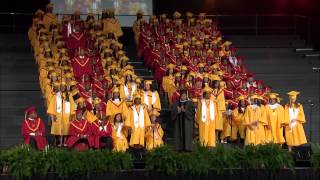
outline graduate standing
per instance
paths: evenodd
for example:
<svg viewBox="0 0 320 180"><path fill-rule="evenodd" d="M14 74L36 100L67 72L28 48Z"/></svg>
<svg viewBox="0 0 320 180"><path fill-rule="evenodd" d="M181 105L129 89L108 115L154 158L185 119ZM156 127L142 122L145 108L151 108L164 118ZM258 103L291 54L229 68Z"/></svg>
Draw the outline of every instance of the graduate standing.
<svg viewBox="0 0 320 180"><path fill-rule="evenodd" d="M116 40L117 39L123 35L123 32L121 28L121 25L118 19L115 18L115 10L113 9L108 9L106 15L107 13L107 17L104 19L103 20L103 32L106 34L112 33L116 36Z"/></svg>
<svg viewBox="0 0 320 180"><path fill-rule="evenodd" d="M161 125L158 121L157 123L157 118L159 117L160 113L156 110L155 109L150 113L149 114L151 122L151 124L150 128L147 129L146 134L146 148L147 150L151 150L155 148L163 145L163 140L162 140L164 133L163 128L162 130Z"/></svg>
<svg viewBox="0 0 320 180"><path fill-rule="evenodd" d="M64 146L65 144L65 139L69 132L70 120L71 115L74 114L74 110L75 106L73 100L73 99L70 94L67 93L66 88L66 84L63 80L61 84L57 82L56 81L56 86L57 84L59 88L57 88L55 93L53 94L49 100L49 103L47 111L51 119L51 134L60 138L56 139L55 144L59 146ZM58 143L59 140L59 145Z"/></svg>
<svg viewBox="0 0 320 180"><path fill-rule="evenodd" d="M238 139L238 134L240 135L240 139L245 139L245 131L244 120L246 108L246 101L244 96L240 96L239 98L238 96L238 104L237 108L233 110L232 115L232 122L231 139L232 141Z"/></svg>
<svg viewBox="0 0 320 180"><path fill-rule="evenodd" d="M106 110L106 114L109 119L112 120L113 120L115 115L119 113L121 113L123 121L126 124L124 125L128 125L129 121L127 120L128 114L128 108L124 100L120 98L120 92L119 88L115 86L112 90L112 98L107 101ZM112 125L114 123L111 121Z"/></svg>
<svg viewBox="0 0 320 180"><path fill-rule="evenodd" d="M266 135L266 142L270 142L279 144L283 144L285 141L283 134L283 129L282 127L284 123L284 108L278 103L277 102L277 95L274 93L270 93L269 96L269 103L270 104L266 105L266 119L268 124L265 129Z"/></svg>
<svg viewBox="0 0 320 180"><path fill-rule="evenodd" d="M216 145L216 135L215 130L216 132L215 123L216 119L217 121L218 115L218 111L216 102L211 98L212 89L208 87L207 87L203 89L203 98L199 101L197 111L197 119L199 127L199 140L202 146L215 147Z"/></svg>
<svg viewBox="0 0 320 180"><path fill-rule="evenodd" d="M258 98L256 95L252 95L251 97L250 95L250 105L247 106L244 117L244 121L243 126L244 124L246 128L246 132L245 145L256 145L264 143L265 139L265 134L264 127L262 126L266 125L266 122L263 116L261 107L259 106L258 102Z"/></svg>
<svg viewBox="0 0 320 180"><path fill-rule="evenodd" d="M145 83L145 91L144 91L142 99L144 104L146 105L148 113L151 113L154 109L158 111L162 110L161 109L161 105L160 101L159 94L156 89L154 84L153 84L151 80L146 80Z"/></svg>
<svg viewBox="0 0 320 180"><path fill-rule="evenodd" d="M306 121L304 112L302 104L298 103L297 101L297 97L300 93L296 91L291 91L288 93L289 97L289 101L285 106L284 118L286 126L285 129L285 136L289 151L291 151L293 146L294 147L299 146L307 143L307 142L304 130L303 125Z"/></svg>
<svg viewBox="0 0 320 180"><path fill-rule="evenodd" d="M52 3L50 3L46 5L46 13L44 15L43 19L43 23L48 31L49 29L51 24L56 23L58 23L58 20L56 15L54 13L53 15L53 10L54 4Z"/></svg>
<svg viewBox="0 0 320 180"><path fill-rule="evenodd" d="M147 107L141 103L141 95L135 92L134 97L134 103L129 109L129 120L132 131L131 136L130 142L130 146L137 148L140 148L145 147L145 136L146 128L149 128L151 125L150 119L147 111Z"/></svg>
<svg viewBox="0 0 320 180"><path fill-rule="evenodd" d="M188 91L182 90L180 92L180 97L179 101L172 105L171 118L174 122L174 131L175 143L175 147L177 151L191 151L192 149L192 143L194 135L193 130L194 132L194 128L195 108L194 103L188 99L187 92Z"/></svg>

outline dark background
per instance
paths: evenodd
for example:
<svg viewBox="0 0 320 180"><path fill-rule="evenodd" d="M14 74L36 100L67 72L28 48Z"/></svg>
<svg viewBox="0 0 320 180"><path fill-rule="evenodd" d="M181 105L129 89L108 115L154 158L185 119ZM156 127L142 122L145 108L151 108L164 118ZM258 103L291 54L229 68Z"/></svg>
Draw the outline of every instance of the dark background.
<svg viewBox="0 0 320 180"><path fill-rule="evenodd" d="M310 28L309 39L315 47L320 48L320 28L318 19L320 16L320 0L154 0L154 13L157 14L166 13L171 14L177 10L183 13L189 11L191 11L195 13L204 12L208 14L231 14L235 15L256 14L291 14L304 15L310 17L310 22L309 24ZM17 12L32 13L41 8L43 9L50 0L12 0L10 1L2 2L0 8L0 12ZM27 24L31 22L30 18L24 17L22 22L16 21L22 24ZM1 22L13 21L8 17L1 15ZM231 18L228 19L235 25L239 25L239 22L245 24L234 17L233 23ZM306 23L297 25L301 28L309 25ZM303 38L307 39L307 35Z"/></svg>

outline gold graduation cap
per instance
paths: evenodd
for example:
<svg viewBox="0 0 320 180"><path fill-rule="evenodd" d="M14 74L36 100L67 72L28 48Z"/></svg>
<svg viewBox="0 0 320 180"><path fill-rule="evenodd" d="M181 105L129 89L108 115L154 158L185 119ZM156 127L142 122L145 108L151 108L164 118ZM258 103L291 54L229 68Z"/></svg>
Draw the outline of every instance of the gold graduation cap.
<svg viewBox="0 0 320 180"><path fill-rule="evenodd" d="M211 88L206 84L204 88L202 90L203 92L210 93L214 90Z"/></svg>
<svg viewBox="0 0 320 180"><path fill-rule="evenodd" d="M101 101L101 99L97 97L95 99L94 97L93 104L95 105L99 104Z"/></svg>
<svg viewBox="0 0 320 180"><path fill-rule="evenodd" d="M195 77L196 75L197 74L193 71L192 70L189 74L189 76Z"/></svg>
<svg viewBox="0 0 320 180"><path fill-rule="evenodd" d="M118 87L116 86L115 85L112 89L112 91L113 93L120 92Z"/></svg>
<svg viewBox="0 0 320 180"><path fill-rule="evenodd" d="M52 3L50 3L46 5L46 8L53 8L54 6L54 4Z"/></svg>
<svg viewBox="0 0 320 180"><path fill-rule="evenodd" d="M246 98L246 97L242 95L238 97L237 100L238 102L242 100L245 100Z"/></svg>
<svg viewBox="0 0 320 180"><path fill-rule="evenodd" d="M139 92L135 91L135 93L133 95L133 99L141 98L141 94Z"/></svg>
<svg viewBox="0 0 320 180"><path fill-rule="evenodd" d="M203 68L204 67L204 63L199 63L198 66L199 68Z"/></svg>
<svg viewBox="0 0 320 180"><path fill-rule="evenodd" d="M152 84L152 80L146 80L145 83L147 85L151 85Z"/></svg>
<svg viewBox="0 0 320 180"><path fill-rule="evenodd" d="M172 69L176 68L175 67L175 65L171 63L167 65L167 68Z"/></svg>
<svg viewBox="0 0 320 180"><path fill-rule="evenodd" d="M181 68L181 70L185 71L189 70L186 68L188 67L183 65Z"/></svg>
<svg viewBox="0 0 320 180"><path fill-rule="evenodd" d="M165 14L161 14L160 17L164 19L165 18L168 16Z"/></svg>
<svg viewBox="0 0 320 180"><path fill-rule="evenodd" d="M173 15L173 17L178 18L182 17L181 16L181 13L180 13L177 11L175 11Z"/></svg>
<svg viewBox="0 0 320 180"><path fill-rule="evenodd" d="M212 74L210 78L211 80L220 81L221 79L218 75Z"/></svg>
<svg viewBox="0 0 320 180"><path fill-rule="evenodd" d="M276 93L270 93L269 96L270 99L277 99L278 98L278 94Z"/></svg>
<svg viewBox="0 0 320 180"><path fill-rule="evenodd" d="M233 43L229 41L225 41L222 45L223 46L229 46Z"/></svg>
<svg viewBox="0 0 320 180"><path fill-rule="evenodd" d="M137 77L135 80L136 83L139 84L143 81L142 80L141 78Z"/></svg>
<svg viewBox="0 0 320 180"><path fill-rule="evenodd" d="M73 80L72 81L71 80L69 84L71 85L69 86L73 86L77 84L77 81Z"/></svg>
<svg viewBox="0 0 320 180"><path fill-rule="evenodd" d="M58 86L60 86L60 83L57 81L56 81L52 84L57 87Z"/></svg>
<svg viewBox="0 0 320 180"><path fill-rule="evenodd" d="M197 16L201 17L205 17L206 15L206 13L201 13Z"/></svg>
<svg viewBox="0 0 320 180"><path fill-rule="evenodd" d="M157 117L161 115L160 114L156 109L153 109L149 114L149 116L153 116L152 115Z"/></svg>
<svg viewBox="0 0 320 180"><path fill-rule="evenodd" d="M193 13L189 12L188 13L187 11L186 16L189 18L193 17Z"/></svg>
<svg viewBox="0 0 320 180"><path fill-rule="evenodd" d="M301 93L297 91L291 91L287 93L291 99L295 99L297 96L298 95Z"/></svg>

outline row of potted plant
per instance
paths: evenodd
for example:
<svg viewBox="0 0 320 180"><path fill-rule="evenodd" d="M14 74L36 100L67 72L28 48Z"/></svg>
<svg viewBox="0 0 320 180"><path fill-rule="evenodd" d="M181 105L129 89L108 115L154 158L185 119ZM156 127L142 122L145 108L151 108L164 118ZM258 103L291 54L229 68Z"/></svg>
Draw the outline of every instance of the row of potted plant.
<svg viewBox="0 0 320 180"><path fill-rule="evenodd" d="M294 160L290 153L286 150L275 144L265 144L267 145L247 146L243 148L227 147L219 146L215 148L206 148L195 144L194 151L181 153L175 151L170 147L166 145L155 149L146 153L145 158L145 170L152 171L168 174L166 175L175 175L178 170L191 175L199 175L206 174L210 171L215 171L218 173L226 169L230 170L239 168L244 169L267 169L273 171L279 169L289 169L294 170ZM106 150L90 150L85 152L71 151L64 149L50 149L43 152L37 151L26 146L21 146L6 150L0 150L0 168L18 179L25 177L30 177L36 175L45 175L49 172L56 173L58 177L69 177L75 175L89 175L94 172L114 172L133 169L133 159L130 153L126 152L113 152ZM311 160L313 166L319 168L320 166L320 145L313 145L313 154Z"/></svg>

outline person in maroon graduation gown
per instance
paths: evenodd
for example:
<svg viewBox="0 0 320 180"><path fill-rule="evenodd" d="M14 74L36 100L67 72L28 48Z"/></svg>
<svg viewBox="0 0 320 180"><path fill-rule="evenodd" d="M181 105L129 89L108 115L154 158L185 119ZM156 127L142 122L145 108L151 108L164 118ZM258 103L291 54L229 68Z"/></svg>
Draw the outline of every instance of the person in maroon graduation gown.
<svg viewBox="0 0 320 180"><path fill-rule="evenodd" d="M47 145L45 129L45 126L42 120L38 117L36 111L34 106L30 107L25 110L25 119L22 124L22 135L24 140L24 144L29 144L35 148L39 150L44 150L46 145Z"/></svg>
<svg viewBox="0 0 320 180"><path fill-rule="evenodd" d="M93 72L92 62L91 61L89 57L85 56L85 54L84 49L79 49L78 55L72 59L72 65L74 73L75 78L79 81L83 82L84 76L86 75L90 77L92 76Z"/></svg>
<svg viewBox="0 0 320 180"><path fill-rule="evenodd" d="M96 115L98 118L97 120L92 123L91 124L91 131L90 129L91 134L90 138L93 139L90 141L94 142L94 147L95 149L104 148L112 149L112 136L111 138L112 132L112 126L105 114L105 109L103 109L100 113Z"/></svg>
<svg viewBox="0 0 320 180"><path fill-rule="evenodd" d="M69 136L66 142L68 148L71 149L75 149L81 151L85 151L89 149L89 146L93 146L93 143L89 137L90 132L89 123L84 117L82 111L83 110L78 109L80 110L76 110L76 115L75 120L73 120L70 124L69 132Z"/></svg>
<svg viewBox="0 0 320 180"><path fill-rule="evenodd" d="M80 24L75 24L74 27L74 32L71 33L67 39L67 40L66 44L68 49L69 49L71 53L74 53L77 49L81 48L82 49L86 49L87 42L86 41L87 38L86 38L85 34L81 28Z"/></svg>

